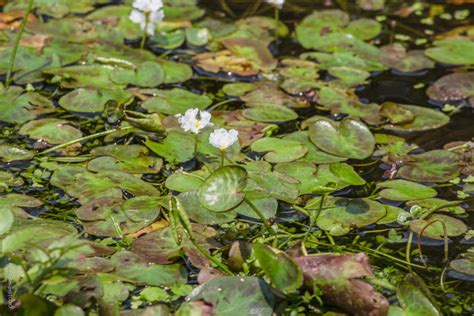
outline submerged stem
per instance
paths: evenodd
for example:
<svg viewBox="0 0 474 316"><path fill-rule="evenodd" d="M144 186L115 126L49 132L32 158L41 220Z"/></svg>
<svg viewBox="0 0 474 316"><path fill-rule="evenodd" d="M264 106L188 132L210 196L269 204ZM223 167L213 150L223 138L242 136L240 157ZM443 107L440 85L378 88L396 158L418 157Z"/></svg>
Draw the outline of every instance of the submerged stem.
<svg viewBox="0 0 474 316"><path fill-rule="evenodd" d="M28 6L22 21L16 37L11 55L10 54L9 66L6 77L5 85L7 89L10 86L12 78L11 77L13 70L17 53L20 42L30 14L32 10L33 6L34 0L29 0Z"/></svg>
<svg viewBox="0 0 474 316"><path fill-rule="evenodd" d="M271 225L267 220L263 214L251 201L246 198L244 201L247 202L247 203L257 215L263 223L268 232L272 235L276 235L276 233L271 226Z"/></svg>

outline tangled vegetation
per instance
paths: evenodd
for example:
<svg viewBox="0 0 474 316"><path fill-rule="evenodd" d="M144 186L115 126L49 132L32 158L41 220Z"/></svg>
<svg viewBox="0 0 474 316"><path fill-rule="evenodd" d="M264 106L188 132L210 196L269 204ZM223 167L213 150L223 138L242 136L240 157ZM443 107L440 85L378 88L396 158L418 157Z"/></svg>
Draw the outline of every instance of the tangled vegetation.
<svg viewBox="0 0 474 316"><path fill-rule="evenodd" d="M355 1L137 0L0 0L0 71L3 81L0 91L0 241L0 315L260 315L362 315L379 316L472 315L474 308L473 196L474 192L474 26L470 24L470 0L434 4L424 1L359 0Z"/></svg>

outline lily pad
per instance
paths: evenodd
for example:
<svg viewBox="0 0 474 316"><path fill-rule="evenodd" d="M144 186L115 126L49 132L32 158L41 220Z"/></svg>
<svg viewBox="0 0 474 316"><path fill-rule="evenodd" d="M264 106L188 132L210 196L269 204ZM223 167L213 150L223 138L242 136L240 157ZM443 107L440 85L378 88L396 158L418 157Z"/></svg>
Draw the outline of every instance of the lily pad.
<svg viewBox="0 0 474 316"><path fill-rule="evenodd" d="M221 42L226 48L236 55L243 57L250 61L254 66L255 68L260 69L265 72L267 72L275 68L277 64L277 62L273 57L271 53L267 47L261 42L255 39L245 38L230 38L232 39L227 39Z"/></svg>
<svg viewBox="0 0 474 316"><path fill-rule="evenodd" d="M246 184L247 178L247 171L241 167L235 166L224 166L213 172L205 181L200 188L198 192L199 201L201 205L215 212L224 212L233 208L242 202L245 196L242 192Z"/></svg>
<svg viewBox="0 0 474 316"><path fill-rule="evenodd" d="M155 87L161 84L164 80L165 73L164 73L163 69L159 63L153 62L148 61L141 64L136 67L136 69L118 69L111 74L111 78L115 83L122 84L129 84L141 87Z"/></svg>
<svg viewBox="0 0 474 316"><path fill-rule="evenodd" d="M150 264L143 258L131 252L126 251L122 251L115 254L110 258L115 267L115 274L134 281L139 284L144 284L152 286L169 286L175 284L181 284L186 282L187 275L186 271L182 266L178 264L164 265Z"/></svg>
<svg viewBox="0 0 474 316"><path fill-rule="evenodd" d="M427 95L433 100L444 102L455 101L462 100L474 96L474 72L463 72L459 73L455 73L447 75L439 79L427 89Z"/></svg>
<svg viewBox="0 0 474 316"><path fill-rule="evenodd" d="M446 232L448 237L452 237L459 236L463 235L468 229L463 221L446 215L440 214L435 214L424 220L420 219L414 220L410 222L410 229L420 235L424 228L423 236L428 237L433 239L437 239L442 240L444 235L444 228L442 223L444 223L446 227Z"/></svg>
<svg viewBox="0 0 474 316"><path fill-rule="evenodd" d="M227 276L215 278L209 281L193 290L186 300L193 302L198 301L202 301L208 304L212 304L212 313L218 315L232 315L243 314L251 316L271 315L276 302L276 298L272 292L270 286L261 279L255 277L239 276Z"/></svg>
<svg viewBox="0 0 474 316"><path fill-rule="evenodd" d="M251 150L258 152L268 152L264 157L265 160L271 163L277 163L290 162L298 159L302 157L306 154L308 150L304 145L300 143L295 141L287 140L276 138L263 138L258 140L251 145Z"/></svg>
<svg viewBox="0 0 474 316"><path fill-rule="evenodd" d="M410 155L409 160L404 163L398 172L398 176L411 181L428 182L441 182L448 181L458 176L460 172L460 168L458 165L458 156L451 152L444 150L435 150L416 155Z"/></svg>
<svg viewBox="0 0 474 316"><path fill-rule="evenodd" d="M111 100L115 101L119 104L123 104L132 97L130 92L119 90L106 90L104 89L100 90L79 88L67 94L60 98L59 103L61 107L69 111L87 113L93 113L102 112L106 103Z"/></svg>
<svg viewBox="0 0 474 316"><path fill-rule="evenodd" d="M334 236L341 236L349 233L352 229L361 227L375 223L380 219L386 215L386 211L383 205L377 202L367 199L358 199L336 198L329 196L325 198L320 214L317 219L317 225L322 229L327 231Z"/></svg>
<svg viewBox="0 0 474 316"><path fill-rule="evenodd" d="M423 51L419 50L414 50L407 52L404 46L400 44L396 43L386 46L382 47L380 51L380 61L386 66L392 68L401 72L414 72L425 69L429 69L434 68L435 64L434 62L425 56Z"/></svg>
<svg viewBox="0 0 474 316"><path fill-rule="evenodd" d="M184 113L191 108L205 109L213 102L210 98L204 95L195 94L186 90L176 88L171 90L155 90L151 91L154 96L142 104L142 107L151 112L156 112L170 115L174 115Z"/></svg>
<svg viewBox="0 0 474 316"><path fill-rule="evenodd" d="M437 195L437 191L434 189L421 184L404 180L391 180L383 182L377 184L378 187L384 189L378 194L382 197L390 200L401 201L414 200L431 198Z"/></svg>
<svg viewBox="0 0 474 316"><path fill-rule="evenodd" d="M283 106L269 106L265 105L263 106L259 106L250 108L243 111L243 116L249 119L259 122L284 122L294 120L298 118L297 113L293 111L293 110Z"/></svg>
<svg viewBox="0 0 474 316"><path fill-rule="evenodd" d="M174 163L178 163L185 162L191 160L194 156L195 152L194 151L196 139L190 134L180 130L174 130L169 132L166 138L160 143L149 140L145 141L145 145L151 150L158 155L162 157L169 162Z"/></svg>
<svg viewBox="0 0 474 316"><path fill-rule="evenodd" d="M448 39L434 42L435 47L431 48L425 50L425 55L434 60L443 63L457 65L467 65L474 64L474 58L471 53L474 49L474 43L472 40L462 39Z"/></svg>
<svg viewBox="0 0 474 316"><path fill-rule="evenodd" d="M192 220L198 223L207 225L222 224L230 222L234 220L237 215L234 210L223 212L215 212L210 210L202 205L201 205L197 191L191 191L179 194L177 198L179 205L182 209L188 216Z"/></svg>
<svg viewBox="0 0 474 316"><path fill-rule="evenodd" d="M1 161L8 162L16 161L21 160L28 160L34 157L34 153L32 151L14 146L10 145L0 145L0 155Z"/></svg>
<svg viewBox="0 0 474 316"><path fill-rule="evenodd" d="M352 119L345 119L340 122L336 122L326 118L322 118L311 124L309 131L309 137L314 144L322 150L331 154L343 157L358 159L363 159L367 158L373 153L375 146L375 141L374 137L368 128L362 122Z"/></svg>
<svg viewBox="0 0 474 316"><path fill-rule="evenodd" d="M260 244L254 244L252 247L256 258L267 277L271 280L271 284L277 288L287 293L293 292L303 285L303 275L301 270L297 264L286 254L283 252L277 252L267 246Z"/></svg>
<svg viewBox="0 0 474 316"><path fill-rule="evenodd" d="M411 121L406 123L394 124L388 124L383 127L389 130L410 132L419 131L424 131L434 129L441 127L445 125L450 122L449 116L439 111L432 109L418 106L402 104L398 104L399 109L396 113L409 113L405 111L410 111L415 118ZM390 117L394 118L395 112L394 107L389 111L391 112ZM407 114L403 115L407 118Z"/></svg>
<svg viewBox="0 0 474 316"><path fill-rule="evenodd" d="M23 135L27 135L31 138L37 140L42 140L54 145L55 144L60 144L68 142L82 137L82 132L71 125L69 121L60 119L50 118L45 118L47 119L42 119L28 122L20 128L19 133Z"/></svg>
<svg viewBox="0 0 474 316"><path fill-rule="evenodd" d="M53 112L55 109L53 103L45 97L35 92L24 92L23 88L15 86L11 86L13 87L0 89L0 121L11 123L23 123L33 119L43 114L47 114Z"/></svg>
<svg viewBox="0 0 474 316"><path fill-rule="evenodd" d="M246 199L239 206L232 210L232 211L250 218L260 219L260 218L249 204L248 201L254 205L262 214L266 219L271 218L276 215L278 207L278 202L275 198L271 197L264 193L257 191L245 191Z"/></svg>

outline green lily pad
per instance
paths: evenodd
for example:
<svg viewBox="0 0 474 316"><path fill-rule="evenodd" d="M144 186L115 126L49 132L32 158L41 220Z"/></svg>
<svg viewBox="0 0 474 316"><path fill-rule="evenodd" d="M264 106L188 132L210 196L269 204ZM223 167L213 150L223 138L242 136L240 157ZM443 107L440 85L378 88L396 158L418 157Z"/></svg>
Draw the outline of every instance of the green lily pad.
<svg viewBox="0 0 474 316"><path fill-rule="evenodd" d="M384 204L384 206L386 210L386 214L384 217L377 221L377 224L383 225L386 224L390 224L395 222L402 217L408 218L412 215L408 212L407 212L403 209L402 208Z"/></svg>
<svg viewBox="0 0 474 316"><path fill-rule="evenodd" d="M425 69L429 69L434 68L435 64L434 62L425 56L423 51L419 50L414 50L407 52L404 46L400 44L396 43L394 44L388 45L381 48L380 53L380 61L386 66L397 70L401 72L414 72Z"/></svg>
<svg viewBox="0 0 474 316"><path fill-rule="evenodd" d="M87 167L89 171L97 172L110 171L118 171L135 174L156 173L160 171L162 164L162 158L152 157L148 155L148 150L146 147L139 145L107 145L109 146L98 147L94 148L91 152L92 155L98 157L93 159L88 163Z"/></svg>
<svg viewBox="0 0 474 316"><path fill-rule="evenodd" d="M33 119L41 115L50 113L55 111L53 103L48 99L37 93L29 92L24 93L23 88L15 86L11 86L13 87L0 89L0 121L11 123L23 123Z"/></svg>
<svg viewBox="0 0 474 316"><path fill-rule="evenodd" d="M460 168L457 163L459 159L457 155L451 152L444 150L435 150L416 155L409 155L410 160L405 162L399 170L398 172L398 176L411 181L428 182L441 182L448 181L457 177L460 172Z"/></svg>
<svg viewBox="0 0 474 316"><path fill-rule="evenodd" d="M118 69L112 73L111 73L110 77L112 81L118 84L129 84L141 87L155 87L163 83L165 74L162 67L159 63L149 61L141 64L136 67L136 69Z"/></svg>
<svg viewBox="0 0 474 316"><path fill-rule="evenodd" d="M247 59L253 64L255 68L263 70L265 72L271 71L273 69L277 66L277 61L273 57L271 53L264 43L258 40L250 38L232 38L221 41L225 48L226 48L236 55L243 57Z"/></svg>
<svg viewBox="0 0 474 316"><path fill-rule="evenodd" d="M283 252L276 252L269 247L262 244L254 244L252 248L255 256L260 266L271 281L271 284L275 287L287 293L293 292L300 288L303 284L303 275L301 270L297 264L286 254Z"/></svg>
<svg viewBox="0 0 474 316"><path fill-rule="evenodd" d="M340 31L343 27L349 23L349 16L345 12L338 10L326 10L322 11L315 11L311 14L305 17L298 25L296 29L296 35L298 40L304 48L311 48L315 49L319 42L323 41L326 33L331 33L336 31Z"/></svg>
<svg viewBox="0 0 474 316"><path fill-rule="evenodd" d="M437 195L437 191L434 189L424 185L404 180L389 180L377 184L378 187L383 189L379 194L381 197L392 200L399 201L415 200L422 199L431 198Z"/></svg>
<svg viewBox="0 0 474 316"><path fill-rule="evenodd" d="M448 237L454 237L463 235L468 229L465 223L461 220L456 218L441 214L435 214L426 219L417 219L410 222L410 229L417 234L421 234L421 233L424 228L423 235L425 237L429 237L429 238L442 240L444 235L443 222L446 226L446 232Z"/></svg>
<svg viewBox="0 0 474 316"><path fill-rule="evenodd" d="M204 181L209 175L208 173L201 172L196 172L187 173L181 172L177 172L169 176L166 180L165 184L168 189L179 192L185 192L194 191L198 190Z"/></svg>
<svg viewBox="0 0 474 316"><path fill-rule="evenodd" d="M402 107L395 103L391 102L384 102L380 110L380 116L387 118L390 122L390 123L395 125L398 124L411 123L415 118L415 114L406 108Z"/></svg>
<svg viewBox="0 0 474 316"><path fill-rule="evenodd" d="M191 28L187 28L186 31L186 37L187 43L196 46L201 46L205 45L210 41L211 35L208 29L206 28L201 28L193 27Z"/></svg>
<svg viewBox="0 0 474 316"><path fill-rule="evenodd" d="M243 111L243 117L259 122L284 122L294 120L298 118L297 113L293 111L293 110L283 106L269 106L265 105L265 106L252 107Z"/></svg>
<svg viewBox="0 0 474 316"><path fill-rule="evenodd" d="M109 65L78 65L61 68L52 68L42 71L46 74L57 76L60 78L61 87L70 89L81 88L94 87L98 89L111 89L115 88L119 89L125 87L122 85L114 84L110 79L111 74L116 71L116 68Z"/></svg>
<svg viewBox="0 0 474 316"><path fill-rule="evenodd" d="M276 302L276 298L272 292L270 286L261 279L255 277L239 276L226 276L213 279L198 287L187 297L187 302L202 301L213 306L213 314L220 315L236 315L243 314L251 316L271 315Z"/></svg>
<svg viewBox="0 0 474 316"><path fill-rule="evenodd" d="M165 32L161 32L155 33L156 34L150 38L153 42L153 46L168 50L175 49L183 45L186 39L186 34L184 30L179 29L177 30L169 31Z"/></svg>
<svg viewBox="0 0 474 316"><path fill-rule="evenodd" d="M23 160L29 160L34 157L34 152L33 152L29 150L10 145L0 145L0 160L5 162L9 162Z"/></svg>
<svg viewBox="0 0 474 316"><path fill-rule="evenodd" d="M344 32L351 34L362 40L369 40L379 35L382 30L382 25L378 22L372 19L365 18L361 18L350 22L344 30Z"/></svg>
<svg viewBox="0 0 474 316"><path fill-rule="evenodd" d="M17 177L14 175L8 172L2 171L0 171L0 192L2 192L5 188L7 189L10 187L16 187L20 186L24 184L24 182L21 177Z"/></svg>
<svg viewBox="0 0 474 316"><path fill-rule="evenodd" d="M61 18L65 16L70 13L86 13L93 10L95 5L98 1L96 0L84 0L72 3L67 0L56 0L52 1L46 0L37 0L34 7L38 10L38 14L46 15L51 16L55 18ZM9 10L26 10L28 1L22 0L15 0L8 3L8 6L4 9Z"/></svg>
<svg viewBox="0 0 474 316"><path fill-rule="evenodd" d="M27 135L31 138L37 140L42 140L51 144L60 144L77 139L82 137L82 132L71 125L70 121L59 119L51 118L42 119L31 121L22 126L19 131L19 134L23 135Z"/></svg>
<svg viewBox="0 0 474 316"><path fill-rule="evenodd" d="M171 90L154 90L151 92L154 96L142 104L142 107L151 112L156 112L171 115L181 114L186 112L186 110L193 108L206 109L213 101L208 97L204 95L200 95L181 89L176 88Z"/></svg>
<svg viewBox="0 0 474 316"><path fill-rule="evenodd" d="M260 219L253 209L247 201L250 201L262 214L266 219L271 218L276 215L278 207L278 202L275 198L271 197L264 193L257 191L245 191L246 199L238 206L231 211L251 218Z"/></svg>
<svg viewBox="0 0 474 316"><path fill-rule="evenodd" d="M304 156L308 152L307 148L302 144L296 141L287 140L276 138L270 138L263 138L258 140L251 145L251 150L258 152L267 152L264 157L265 160L271 163L277 163L290 162L298 159Z"/></svg>
<svg viewBox="0 0 474 316"><path fill-rule="evenodd" d="M412 201L409 201L405 204L408 206L418 206L428 210L429 209L436 209L441 212L449 212L455 214L465 214L466 210L462 206L458 205L452 205L454 201L448 201L443 199L435 198L427 198L429 199L424 199Z"/></svg>
<svg viewBox="0 0 474 316"><path fill-rule="evenodd" d="M414 132L415 131L424 131L434 129L441 127L445 125L450 122L449 116L439 111L432 109L418 106L402 104L397 104L401 109L397 110L397 113L409 113L405 111L410 111L415 118L411 121L406 123L394 124L388 124L383 127L386 129L396 131ZM394 108L390 110L391 114L389 115L393 118L395 114ZM404 114L405 118L408 114Z"/></svg>
<svg viewBox="0 0 474 316"><path fill-rule="evenodd" d="M274 198L290 203L295 203L299 195L298 185L299 181L291 176L286 175L286 174L274 171L272 172L265 172L263 169L258 171L249 173L249 178L255 181L258 186L258 188L264 191Z"/></svg>
<svg viewBox="0 0 474 316"><path fill-rule="evenodd" d="M91 113L95 113L102 112L106 103L111 100L115 101L119 104L122 104L129 100L132 96L130 92L121 90L110 90L102 89L100 90L79 88L65 95L59 99L59 105L66 110L74 112Z"/></svg>
<svg viewBox="0 0 474 316"><path fill-rule="evenodd" d="M161 59L157 61L159 62L163 69L165 74L164 83L168 84L177 83L183 82L188 80L192 77L193 73L191 67L186 64L182 63L173 62L168 60Z"/></svg>
<svg viewBox="0 0 474 316"><path fill-rule="evenodd" d="M197 191L191 191L189 192L184 192L178 195L177 200L179 205L182 209L188 216L192 220L200 224L210 225L221 224L227 223L233 221L237 215L235 211L236 210L232 210L224 212L215 212L210 210L202 205L201 205Z"/></svg>
<svg viewBox="0 0 474 316"><path fill-rule="evenodd" d="M347 234L353 229L373 224L386 215L386 211L383 205L377 202L367 199L351 199L327 196L324 200L323 206L317 220L318 227L329 232L332 236L341 236Z"/></svg>
<svg viewBox="0 0 474 316"><path fill-rule="evenodd" d="M347 67L341 66L343 67L332 67L328 69L329 74L337 78L339 83L344 86L349 87L358 86L356 85L364 84L369 77L370 77L370 73L367 71L355 68Z"/></svg>
<svg viewBox="0 0 474 316"><path fill-rule="evenodd" d="M215 171L207 178L198 191L198 197L201 205L215 212L224 212L233 208L242 202L245 196L242 192L246 184L247 178L247 171L241 167L235 166L224 166Z"/></svg>
<svg viewBox="0 0 474 316"><path fill-rule="evenodd" d="M474 58L471 53L474 49L474 43L472 40L464 39L448 39L434 42L435 47L431 48L425 50L425 55L434 60L443 63L457 65L467 65L474 64Z"/></svg>
<svg viewBox="0 0 474 316"><path fill-rule="evenodd" d="M150 264L143 258L131 252L126 251L122 251L115 254L110 258L115 267L115 274L133 281L139 284L144 284L152 286L169 286L169 285L186 283L187 276L187 272L182 266L178 264L164 265Z"/></svg>
<svg viewBox="0 0 474 316"><path fill-rule="evenodd" d="M252 91L256 89L256 85L252 83L232 83L224 85L222 89L224 93L230 96L232 96L239 97L244 95L247 93Z"/></svg>
<svg viewBox="0 0 474 316"><path fill-rule="evenodd" d="M468 258L467 259L463 258L454 260L450 262L450 268L457 272L465 274L465 275L474 276L474 262L473 258L468 256Z"/></svg>
<svg viewBox="0 0 474 316"><path fill-rule="evenodd" d="M358 159L364 159L370 157L374 150L375 146L375 141L374 137L368 128L364 124L357 120L351 119L345 119L340 122L336 122L326 118L322 118L311 124L309 131L309 136L314 145L331 154L343 157Z"/></svg>
<svg viewBox="0 0 474 316"><path fill-rule="evenodd" d="M421 278L410 272L398 286L397 293L401 308L394 308L400 311L395 312L393 311L391 306L389 315L414 316L430 315L437 316L441 316L442 314L438 308L429 290Z"/></svg>
<svg viewBox="0 0 474 316"><path fill-rule="evenodd" d="M171 163L178 163L185 162L191 160L194 156L195 152L195 145L196 139L192 134L179 130L173 130L168 133L166 138L160 143L149 140L145 141L145 145L151 150L158 155L162 157L167 161Z"/></svg>
<svg viewBox="0 0 474 316"><path fill-rule="evenodd" d="M462 100L474 96L474 72L463 72L459 73L455 73L444 76L439 79L428 88L426 92L429 97L433 100L445 102Z"/></svg>

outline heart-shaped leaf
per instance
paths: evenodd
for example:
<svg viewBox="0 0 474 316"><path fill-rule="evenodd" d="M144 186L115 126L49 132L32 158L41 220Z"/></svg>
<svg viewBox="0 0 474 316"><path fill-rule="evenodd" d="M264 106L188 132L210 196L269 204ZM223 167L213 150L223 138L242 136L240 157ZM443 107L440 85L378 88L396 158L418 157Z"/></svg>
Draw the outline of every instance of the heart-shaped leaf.
<svg viewBox="0 0 474 316"><path fill-rule="evenodd" d="M247 172L244 168L236 166L225 166L218 169L211 174L209 178L207 178L198 191L198 197L201 205L215 212L224 212L233 208L242 202L245 196L242 192L247 182Z"/></svg>
<svg viewBox="0 0 474 316"><path fill-rule="evenodd" d="M431 198L437 195L437 191L434 189L421 184L404 180L391 180L376 184L379 188L384 188L379 194L381 197L392 200L399 201L415 200L422 199Z"/></svg>
<svg viewBox="0 0 474 316"><path fill-rule="evenodd" d="M448 181L458 176L460 172L460 169L458 165L458 156L452 152L444 150L435 150L416 155L409 155L410 159L399 168L398 175L403 178L412 181L427 182L441 182Z"/></svg>
<svg viewBox="0 0 474 316"><path fill-rule="evenodd" d="M368 128L364 124L357 120L351 119L345 119L340 122L336 122L322 117L310 125L309 136L312 142L321 149L331 154L343 157L358 159L363 159L367 158L373 153L375 146L375 141L374 137Z"/></svg>
<svg viewBox="0 0 474 316"><path fill-rule="evenodd" d="M298 159L304 156L308 151L306 147L302 144L296 141L287 140L271 137L263 138L258 140L251 145L251 150L259 152L268 152L264 157L266 161L273 163L277 163L290 162Z"/></svg>

